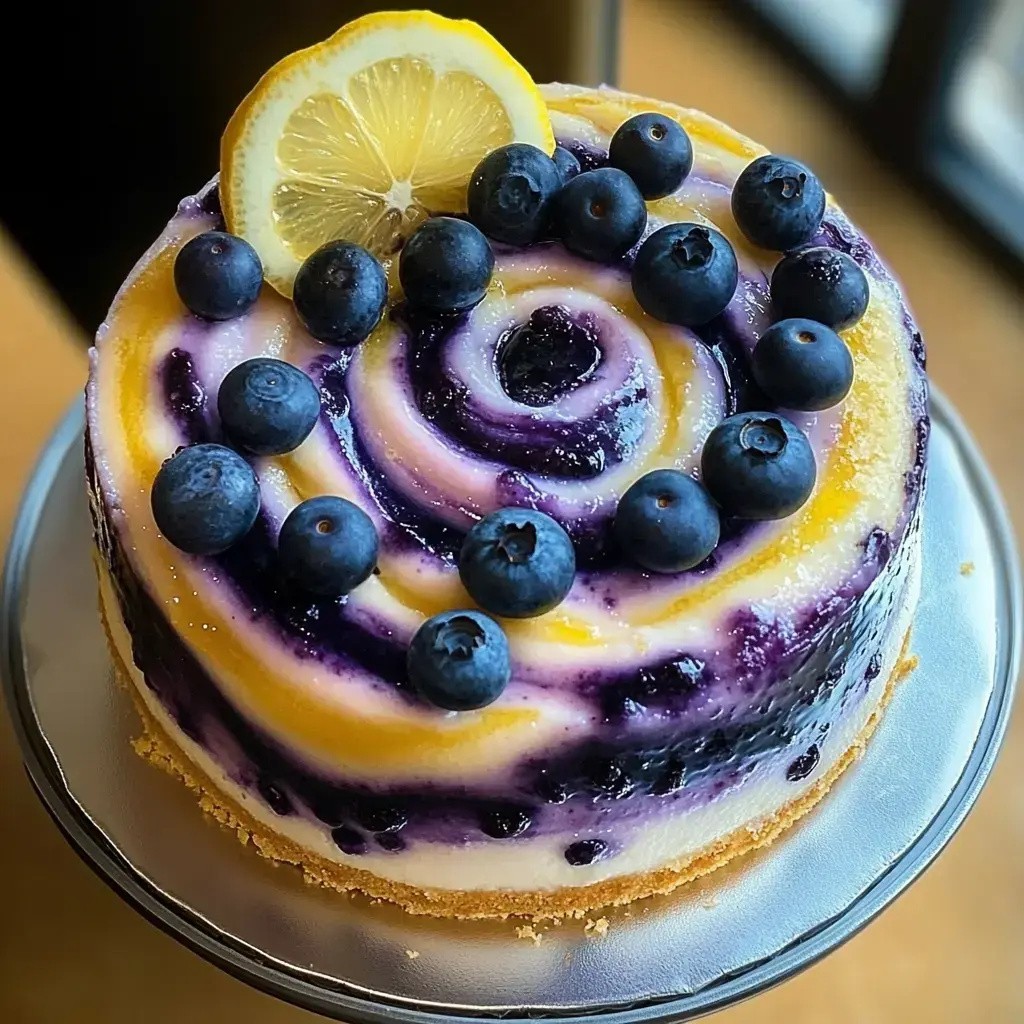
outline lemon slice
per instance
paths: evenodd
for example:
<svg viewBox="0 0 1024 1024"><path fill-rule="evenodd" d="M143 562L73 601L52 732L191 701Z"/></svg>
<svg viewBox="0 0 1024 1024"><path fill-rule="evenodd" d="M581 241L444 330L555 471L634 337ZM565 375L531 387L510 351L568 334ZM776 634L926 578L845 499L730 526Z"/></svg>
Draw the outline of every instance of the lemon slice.
<svg viewBox="0 0 1024 1024"><path fill-rule="evenodd" d="M261 257L268 282L289 297L295 275L305 258L325 242L340 238L362 244L383 261L395 253L411 231L430 214L464 212L468 179L479 160L495 148L519 140L551 152L555 146L546 105L531 77L491 35L472 22L452 20L426 12L379 13L354 20L322 43L286 57L267 72L231 118L222 139L220 196L229 230L249 240Z"/></svg>

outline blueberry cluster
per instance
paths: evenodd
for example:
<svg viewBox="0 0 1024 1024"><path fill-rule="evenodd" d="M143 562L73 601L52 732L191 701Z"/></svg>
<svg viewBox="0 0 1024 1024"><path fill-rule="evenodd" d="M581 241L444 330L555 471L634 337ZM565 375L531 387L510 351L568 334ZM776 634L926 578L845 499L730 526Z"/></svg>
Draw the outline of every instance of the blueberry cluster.
<svg viewBox="0 0 1024 1024"><path fill-rule="evenodd" d="M398 276L409 304L438 314L465 311L483 299L494 269L490 240L519 247L554 237L582 259L616 262L639 245L647 226L647 202L676 192L693 168L693 146L680 124L657 113L647 113L626 120L611 139L608 166L587 171L561 146L551 155L519 142L495 150L482 160L471 177L467 198L468 219L431 217L408 238L399 257ZM852 383L852 357L837 333L863 316L869 299L867 278L850 257L824 247L806 247L821 227L826 194L808 168L784 157L764 156L746 167L733 190L732 207L737 226L755 245L787 252L774 271L770 293L780 319L761 337L750 360L759 388L782 409L820 410L841 401ZM571 539L554 519L538 511L506 507L484 517L468 532L458 558L459 578L480 610L450 610L427 620L414 635L407 654L408 679L424 700L447 711L482 708L500 697L512 673L507 636L491 616L522 618L545 614L565 599L575 579L576 557ZM675 469L655 470L634 483L618 503L612 531L622 551L648 572L677 573L700 565L720 542L720 515L759 520L788 517L808 499L817 473L809 440L794 424L776 412L741 412L720 423L707 438L701 461L702 483ZM260 491L254 471L243 455L275 455L294 450L310 434L320 414L320 392L302 371L277 359L252 359L230 370L218 392L218 410L228 446L205 444L182 449L163 465L153 486L152 503L157 525L171 543L192 554L214 554L227 549L249 532L260 510ZM634 295L646 313L664 322L695 328L719 317L736 292L738 261L726 236L702 223L673 223L653 232L638 246L631 271ZM282 574L304 591L327 598L347 593L370 575L377 561L378 537L372 522L356 505L325 495L303 502L290 513L279 532L278 551ZM312 336L329 345L358 345L376 327L388 300L388 282L383 268L365 248L336 240L313 252L297 273L292 294L297 316ZM206 232L182 247L173 271L180 298L196 316L217 322L245 314L256 303L263 276L258 254L244 240L222 232Z"/></svg>
<svg viewBox="0 0 1024 1024"><path fill-rule="evenodd" d="M739 229L755 245L785 252L771 278L772 305L779 319L762 335L751 356L751 373L760 390L780 408L812 412L834 406L847 395L853 380L853 359L837 331L853 326L865 314L869 299L868 277L850 256L827 247L808 245L820 229L826 203L825 193L813 172L797 161L769 154L753 161L739 176L732 194L732 211ZM812 492L817 472L810 442L801 430L779 413L748 411L727 418L710 433L701 455L701 484L676 469L652 471L632 485L619 501L613 527L620 548L644 569L670 574L695 567L711 554L719 540L720 514L757 521L784 518L800 508ZM737 286L736 258L726 239L708 227L675 223L653 233L640 248L633 269L633 290L644 311L661 320L686 326L699 325L722 311Z"/></svg>
<svg viewBox="0 0 1024 1024"><path fill-rule="evenodd" d="M244 456L271 456L293 451L310 435L320 415L321 403L319 388L301 369L279 359L252 358L232 368L220 384L216 403L225 444L198 444L178 450L159 470L150 495L154 518L161 533L179 549L194 555L214 555L230 549L250 531L260 511L260 488L255 472ZM369 577L377 561L378 537L372 521L360 508L340 497L320 496L301 503L285 519L278 538L278 561L282 577L295 588L318 597L341 597ZM298 316L316 338L338 345L352 345L364 339L379 319L387 297L386 277L378 262L361 247L341 242L322 247L307 260L296 277L294 298ZM173 277L180 297L190 311L205 320L222 321L243 315L256 303L262 282L262 265L249 243L225 232L207 232L190 240L177 255Z"/></svg>
<svg viewBox="0 0 1024 1024"><path fill-rule="evenodd" d="M467 534L457 560L461 580L470 597L489 614L510 618L525 618L540 615L554 608L566 597L575 579L576 561L574 546L563 528L547 514L528 509L504 508L483 517ZM409 648L407 662L410 681L424 699L438 707L457 712L482 707L498 699L507 684L511 673L508 643L502 628L489 616L473 610L446 611L427 620L417 631Z"/></svg>

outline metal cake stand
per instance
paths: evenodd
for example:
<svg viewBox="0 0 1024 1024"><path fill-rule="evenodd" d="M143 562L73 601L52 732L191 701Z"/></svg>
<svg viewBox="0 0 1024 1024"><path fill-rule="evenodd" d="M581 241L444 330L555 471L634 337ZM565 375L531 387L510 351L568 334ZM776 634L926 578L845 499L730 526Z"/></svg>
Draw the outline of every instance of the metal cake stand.
<svg viewBox="0 0 1024 1024"><path fill-rule="evenodd" d="M804 969L854 935L920 876L961 825L989 775L1006 727L1019 663L1021 586L1011 534L999 498L979 455L948 403L936 396L924 522L924 581L911 642L919 667L901 684L864 758L843 775L830 797L778 842L666 897L607 912L598 928L579 922L537 927L540 943L516 936L514 923L436 921L307 886L296 870L270 865L200 814L186 788L138 759L129 742L140 730L128 697L115 687L97 610L82 462L82 408L73 408L48 444L25 496L7 558L2 629L5 693L32 784L70 843L110 885L151 921L233 975L285 1000L352 1024L436 1024L440 1019L570 1017L608 1024L687 1020L749 997Z"/></svg>

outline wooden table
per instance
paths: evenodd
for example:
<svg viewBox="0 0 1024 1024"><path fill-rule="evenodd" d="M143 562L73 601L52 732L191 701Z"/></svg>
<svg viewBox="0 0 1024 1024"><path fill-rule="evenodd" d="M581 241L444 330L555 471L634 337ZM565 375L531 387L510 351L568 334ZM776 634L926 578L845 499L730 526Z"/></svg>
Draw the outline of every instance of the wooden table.
<svg viewBox="0 0 1024 1024"><path fill-rule="evenodd" d="M697 0L684 4L629 0L623 28L621 81L636 91L704 108L766 144L807 160L898 270L928 343L932 377L961 410L999 479L1020 535L1024 517L1024 327L1024 295L856 147L796 75L706 12ZM997 771L970 820L933 869L865 932L811 971L756 1000L721 1014L722 1024L899 1024L910 1021L999 1024L1024 1021L1024 987L1017 976L1024 965L1024 720L1016 715ZM0 726L0 1020L5 1024L181 1024L297 1024L318 1019L245 988L161 934L121 902L77 859L44 814L24 777L6 720ZM84 338L0 235L0 437L0 539L8 535L20 492L44 438L83 384L86 370Z"/></svg>

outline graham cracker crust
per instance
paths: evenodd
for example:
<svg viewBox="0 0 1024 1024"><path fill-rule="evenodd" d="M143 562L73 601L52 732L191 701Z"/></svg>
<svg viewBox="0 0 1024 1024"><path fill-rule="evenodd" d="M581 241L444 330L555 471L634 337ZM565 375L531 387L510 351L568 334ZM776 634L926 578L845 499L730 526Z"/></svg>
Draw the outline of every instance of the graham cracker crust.
<svg viewBox="0 0 1024 1024"><path fill-rule="evenodd" d="M242 845L251 844L266 859L298 865L306 882L345 892L355 890L399 905L412 914L465 919L499 919L523 915L535 921L568 917L579 918L590 911L665 893L711 872L745 853L767 846L817 804L847 767L861 756L899 682L916 667L917 657L908 656L909 630L904 637L900 654L878 705L851 746L808 791L756 826L745 826L695 854L691 854L652 871L607 880L591 885L530 892L444 890L421 888L383 878L368 871L330 861L269 830L229 796L223 793L201 768L194 764L148 711L115 644L101 602L101 615L118 682L129 691L143 725L143 734L132 743L139 756L181 780L198 795L200 808L222 825L235 831Z"/></svg>

